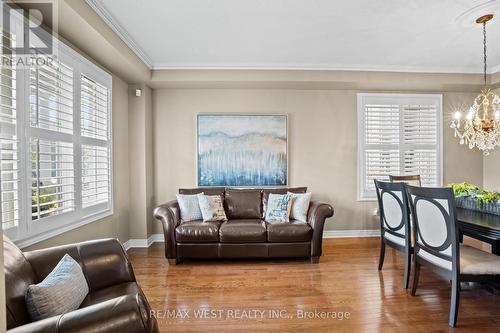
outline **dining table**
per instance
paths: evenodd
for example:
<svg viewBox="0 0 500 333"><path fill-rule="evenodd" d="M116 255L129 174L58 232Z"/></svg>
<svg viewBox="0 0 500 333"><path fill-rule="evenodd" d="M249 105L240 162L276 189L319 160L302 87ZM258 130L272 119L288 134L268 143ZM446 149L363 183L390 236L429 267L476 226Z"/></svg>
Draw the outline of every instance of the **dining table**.
<svg viewBox="0 0 500 333"><path fill-rule="evenodd" d="M461 242L463 239L463 235L491 244L491 251L493 254L500 255L500 215L496 215L463 208L456 208L458 228Z"/></svg>

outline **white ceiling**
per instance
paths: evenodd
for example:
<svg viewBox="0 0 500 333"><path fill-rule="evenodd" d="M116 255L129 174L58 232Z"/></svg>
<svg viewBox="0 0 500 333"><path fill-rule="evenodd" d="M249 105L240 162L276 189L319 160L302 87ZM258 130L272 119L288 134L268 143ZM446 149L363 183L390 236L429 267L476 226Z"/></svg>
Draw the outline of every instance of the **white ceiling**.
<svg viewBox="0 0 500 333"><path fill-rule="evenodd" d="M488 64L491 72L500 71L500 1L472 0L289 0L86 0L147 64L154 69L176 68L271 68L384 70L434 72L482 72L482 31L480 26L471 24L473 18L486 11L493 11L497 15L496 20L488 26ZM460 17L465 11L473 12Z"/></svg>

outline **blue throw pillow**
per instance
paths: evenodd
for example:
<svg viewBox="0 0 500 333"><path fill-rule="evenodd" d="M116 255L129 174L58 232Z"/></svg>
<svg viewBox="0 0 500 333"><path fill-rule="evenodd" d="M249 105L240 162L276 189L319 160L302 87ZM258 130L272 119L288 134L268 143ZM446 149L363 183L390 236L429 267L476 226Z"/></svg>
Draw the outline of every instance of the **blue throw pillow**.
<svg viewBox="0 0 500 333"><path fill-rule="evenodd" d="M282 194L269 194L265 220L269 222L289 222L290 216L291 203L292 195L290 194L280 195Z"/></svg>
<svg viewBox="0 0 500 333"><path fill-rule="evenodd" d="M80 265L66 253L56 266L43 281L35 285L30 285L27 290L25 296L28 312L32 320L36 321L58 315L78 309L82 302L88 294L89 290L88 285Z"/></svg>

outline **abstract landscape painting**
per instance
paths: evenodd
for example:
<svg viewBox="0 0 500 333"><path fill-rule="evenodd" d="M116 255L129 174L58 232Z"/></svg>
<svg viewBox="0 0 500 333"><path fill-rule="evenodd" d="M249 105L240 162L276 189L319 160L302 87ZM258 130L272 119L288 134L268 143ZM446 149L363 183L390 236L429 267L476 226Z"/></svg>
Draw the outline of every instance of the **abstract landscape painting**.
<svg viewBox="0 0 500 333"><path fill-rule="evenodd" d="M198 119L198 186L240 186L244 187L263 186L286 186L288 169L287 160L287 115L209 115L199 114Z"/></svg>

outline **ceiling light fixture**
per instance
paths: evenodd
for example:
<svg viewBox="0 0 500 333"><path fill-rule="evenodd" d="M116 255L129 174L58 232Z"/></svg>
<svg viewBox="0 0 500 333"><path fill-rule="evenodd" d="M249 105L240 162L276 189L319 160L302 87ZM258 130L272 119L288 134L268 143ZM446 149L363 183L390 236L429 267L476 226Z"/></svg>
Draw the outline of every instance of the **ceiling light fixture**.
<svg viewBox="0 0 500 333"><path fill-rule="evenodd" d="M477 148L482 151L485 156L489 155L491 150L500 145L500 97L491 90L487 85L487 62L486 23L493 18L493 14L488 14L478 18L475 23L483 25L483 61L484 87L481 92L475 99L473 104L467 111L461 110L456 110L453 116L453 120L450 127L454 129L455 137L458 137L460 144L467 144L470 149Z"/></svg>

